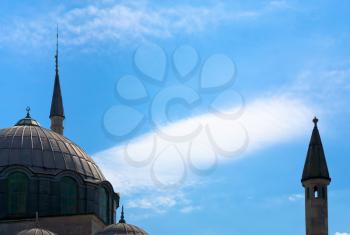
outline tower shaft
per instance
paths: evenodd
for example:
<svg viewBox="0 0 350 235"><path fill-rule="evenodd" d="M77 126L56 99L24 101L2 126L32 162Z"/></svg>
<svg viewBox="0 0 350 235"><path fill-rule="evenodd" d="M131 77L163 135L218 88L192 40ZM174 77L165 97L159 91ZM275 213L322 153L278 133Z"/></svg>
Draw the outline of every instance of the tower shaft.
<svg viewBox="0 0 350 235"><path fill-rule="evenodd" d="M50 118L51 122L50 129L59 134L62 135L64 134L64 124L63 126L64 121L64 117L56 116L54 116Z"/></svg>
<svg viewBox="0 0 350 235"><path fill-rule="evenodd" d="M327 189L329 182L328 180L320 179L314 179L302 183L305 188L305 213L306 231L306 235L328 235L328 191Z"/></svg>

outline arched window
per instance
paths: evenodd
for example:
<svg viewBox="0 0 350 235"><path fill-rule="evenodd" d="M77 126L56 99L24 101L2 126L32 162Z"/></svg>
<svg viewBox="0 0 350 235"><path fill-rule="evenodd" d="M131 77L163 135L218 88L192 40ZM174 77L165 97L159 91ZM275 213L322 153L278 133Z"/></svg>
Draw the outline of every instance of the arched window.
<svg viewBox="0 0 350 235"><path fill-rule="evenodd" d="M25 214L27 210L27 206L28 186L28 178L25 174L20 172L18 172L11 174L8 178L8 210L9 214L14 215L18 215Z"/></svg>
<svg viewBox="0 0 350 235"><path fill-rule="evenodd" d="M319 198L319 191L318 187L314 187L314 198Z"/></svg>
<svg viewBox="0 0 350 235"><path fill-rule="evenodd" d="M99 214L102 219L105 223L108 223L109 217L109 210L108 205L109 203L108 194L107 190L103 187L100 187L99 190Z"/></svg>
<svg viewBox="0 0 350 235"><path fill-rule="evenodd" d="M77 213L78 203L78 189L76 181L69 177L63 177L60 182L60 203L61 213L65 215L69 214L73 214Z"/></svg>

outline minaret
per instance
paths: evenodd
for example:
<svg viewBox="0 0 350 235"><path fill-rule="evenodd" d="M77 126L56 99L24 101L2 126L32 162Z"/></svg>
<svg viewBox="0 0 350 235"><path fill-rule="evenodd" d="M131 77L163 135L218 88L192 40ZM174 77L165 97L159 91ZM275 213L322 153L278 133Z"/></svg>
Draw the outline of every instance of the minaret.
<svg viewBox="0 0 350 235"><path fill-rule="evenodd" d="M57 35L56 49L55 62L56 66L55 71L55 78L53 94L52 99L50 115L51 123L51 130L55 131L55 132L60 134L63 135L64 128L63 123L65 118L61 91L60 84L58 68L58 29L56 37Z"/></svg>
<svg viewBox="0 0 350 235"><path fill-rule="evenodd" d="M331 181L329 174L326 160L319 131L317 126L318 120L316 117L313 119L314 127L309 145L301 182L305 190L305 198L306 220L306 235L328 235L328 203L327 188Z"/></svg>

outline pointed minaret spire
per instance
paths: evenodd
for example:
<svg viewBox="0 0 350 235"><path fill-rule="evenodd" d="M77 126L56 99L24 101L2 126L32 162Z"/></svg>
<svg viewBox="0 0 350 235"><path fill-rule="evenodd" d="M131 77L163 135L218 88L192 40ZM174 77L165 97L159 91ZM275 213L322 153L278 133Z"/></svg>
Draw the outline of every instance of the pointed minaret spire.
<svg viewBox="0 0 350 235"><path fill-rule="evenodd" d="M124 206L122 206L121 217L119 221L119 223L126 223L124 216Z"/></svg>
<svg viewBox="0 0 350 235"><path fill-rule="evenodd" d="M52 130L62 135L63 135L64 125L63 127L63 122L65 118L63 104L61 91L58 67L58 25L57 27L56 40L56 44L55 65L55 77L53 94L52 99L50 115L51 123L51 130Z"/></svg>
<svg viewBox="0 0 350 235"><path fill-rule="evenodd" d="M313 120L314 124L314 127L310 141L306 159L303 172L302 181L315 178L321 178L325 179L330 180L327 164L325 156L321 139L317 125L318 121L317 117L316 116Z"/></svg>

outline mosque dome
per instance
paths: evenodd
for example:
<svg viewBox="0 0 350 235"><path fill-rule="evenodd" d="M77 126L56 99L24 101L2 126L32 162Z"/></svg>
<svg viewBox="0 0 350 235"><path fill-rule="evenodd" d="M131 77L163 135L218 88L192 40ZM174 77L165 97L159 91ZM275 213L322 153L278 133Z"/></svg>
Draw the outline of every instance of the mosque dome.
<svg viewBox="0 0 350 235"><path fill-rule="evenodd" d="M148 233L142 229L134 225L128 224L126 222L124 218L124 209L122 206L121 218L119 221L119 223L110 225L105 228L104 230L97 233L94 235L148 235Z"/></svg>
<svg viewBox="0 0 350 235"><path fill-rule="evenodd" d="M56 234L50 231L44 229L38 228L34 228L32 229L24 230L16 234L19 235L56 235Z"/></svg>
<svg viewBox="0 0 350 235"><path fill-rule="evenodd" d="M65 137L51 130L41 127L37 121L31 118L28 113L26 117L17 122L15 126L8 128L0 129L0 170L6 167L16 165L25 167L34 173L42 173L54 176L63 171L73 172L84 181L98 183L106 180L99 168L83 149Z"/></svg>
<svg viewBox="0 0 350 235"><path fill-rule="evenodd" d="M115 220L115 209L119 203L119 195L113 191L113 187L105 178L99 168L88 154L76 144L56 131L47 129L40 126L39 122L32 118L28 111L27 116L16 123L13 127L0 129L0 220L6 220L31 218L38 210L43 217L75 215L95 215L106 225L112 224ZM31 232L35 230L27 230Z"/></svg>

